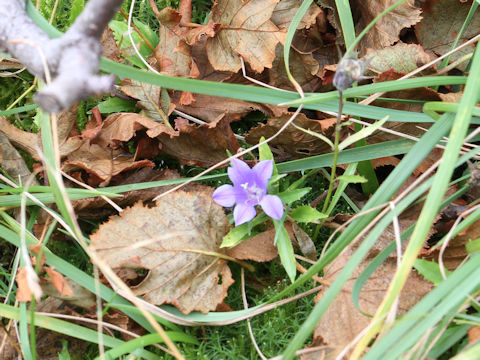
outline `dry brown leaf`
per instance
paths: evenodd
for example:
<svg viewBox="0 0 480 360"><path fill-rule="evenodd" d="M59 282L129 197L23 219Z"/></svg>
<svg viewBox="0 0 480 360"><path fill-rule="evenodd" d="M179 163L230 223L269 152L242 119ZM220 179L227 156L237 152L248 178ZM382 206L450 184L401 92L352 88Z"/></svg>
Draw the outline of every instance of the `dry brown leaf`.
<svg viewBox="0 0 480 360"><path fill-rule="evenodd" d="M456 38L464 22L471 7L470 2L461 3L457 0L444 0L440 1L431 0L424 2L422 15L423 20L415 26L415 32L420 43L426 51L430 51L438 55L442 55L451 50L451 45ZM461 37L459 44L466 41L480 33L480 14L476 11ZM454 61L474 51L474 46L468 46L451 54L451 61ZM468 63L468 61L457 67L461 70L464 71Z"/></svg>
<svg viewBox="0 0 480 360"><path fill-rule="evenodd" d="M463 262L468 254L465 247L467 243L473 240L480 238L480 220L471 225L465 230L460 234L454 238L450 240L443 254L442 258L444 266L449 270L453 271ZM433 254L437 263L438 261L439 251L437 249Z"/></svg>
<svg viewBox="0 0 480 360"><path fill-rule="evenodd" d="M227 248L227 254L232 257L241 260L252 260L258 262L267 262L272 260L278 256L278 251L276 245L274 245L275 232L275 228L271 228L244 241L232 248Z"/></svg>
<svg viewBox="0 0 480 360"><path fill-rule="evenodd" d="M435 101L442 101L439 93L432 89L425 87L419 88L396 91L387 93L382 97L390 98L394 98L410 100ZM427 123L399 122L388 121L383 127L405 134L413 136L422 136L426 131L421 129L428 129L431 125ZM422 111L422 104L413 104L394 102L375 101L373 105L399 110L418 112ZM399 139L397 135L387 133L382 131L378 131L368 140L370 143L375 142L380 142ZM374 82L380 82L394 80L396 80L405 74L395 72L394 70L389 70L374 78Z"/></svg>
<svg viewBox="0 0 480 360"><path fill-rule="evenodd" d="M92 242L91 249L97 252L109 266L115 269L125 268L146 269L149 273L141 283L133 289L136 295L142 295L143 299L157 305L167 303L173 304L185 314L195 311L207 312L213 310L226 297L228 288L233 282L230 270L225 261L213 255L202 254L201 252L216 253L222 252L220 246L223 236L229 231L229 224L222 208L214 203L211 196L211 191L201 190L189 193L181 191L170 194L160 199L155 207L149 208L141 204L125 210L118 216L110 218L109 222L102 224L97 232L91 236Z"/></svg>
<svg viewBox="0 0 480 360"><path fill-rule="evenodd" d="M54 267L45 267L45 271L49 276L49 280L50 280L52 284L61 296L70 297L74 295L74 293L72 289L64 277L58 271L54 270Z"/></svg>
<svg viewBox="0 0 480 360"><path fill-rule="evenodd" d="M3 360L12 360L16 359L21 358L20 352L21 353L19 344L15 340L14 330L9 333L6 332L3 327L0 327L0 358ZM13 328L10 329L13 330Z"/></svg>
<svg viewBox="0 0 480 360"><path fill-rule="evenodd" d="M335 299L315 328L314 338L321 337L326 345L343 347L349 343L364 329L369 325L371 319L358 311L352 303L352 293L343 291ZM364 285L360 294L360 309L369 314L374 314L381 302L396 271L396 259L391 255L371 276ZM432 289L432 284L415 272L410 272L406 285L401 293L399 303L399 315L403 314L413 306L426 294ZM351 290L357 278L370 262L392 239L391 229L386 233L380 237L379 241L361 264L355 270L352 276L344 286L344 290ZM324 268L324 279L332 283L356 250L355 246L348 246L338 258ZM405 229L411 221L404 222L400 220L401 227ZM323 296L325 289L316 296L317 301Z"/></svg>
<svg viewBox="0 0 480 360"><path fill-rule="evenodd" d="M293 48L290 52L290 70L292 75L301 86L304 91L312 92L316 90L321 83L321 79L317 75L320 68L319 62L315 60L312 53L301 53ZM269 78L269 84L276 87L293 90L294 88L286 73L285 68L283 52L283 46L277 44L276 51L276 56L271 69L268 70Z"/></svg>
<svg viewBox="0 0 480 360"><path fill-rule="evenodd" d="M366 35L361 41L359 45L359 50L361 54L365 54L367 48L380 49L389 46L398 41L401 29L407 28L418 23L421 19L421 9L415 6L415 0L408 0L383 16ZM396 2L396 0L387 0L373 1L355 0L351 5L352 9L356 9L360 16L360 18L356 24L356 30L358 34L361 31L376 17L387 8Z"/></svg>
<svg viewBox="0 0 480 360"><path fill-rule="evenodd" d="M284 41L285 33L280 31L270 19L279 0L241 0L237 1L217 0L212 7L212 13L210 21L221 25L217 34L212 38L208 38L206 47L209 60L215 70L236 72L241 69L240 56L248 63L253 71L260 73L266 68L271 68L275 55L275 48L278 43Z"/></svg>
<svg viewBox="0 0 480 360"><path fill-rule="evenodd" d="M170 99L167 90L157 86L129 79L123 79L120 88L127 95L138 100L137 107L144 109L146 116L159 122L163 122L168 119L168 117L173 109L170 108Z"/></svg>
<svg viewBox="0 0 480 360"><path fill-rule="evenodd" d="M27 277L27 270L24 266L23 268L20 268L16 276L17 288L16 299L21 302L27 302L31 301L32 296L32 292L28 284Z"/></svg>
<svg viewBox="0 0 480 360"><path fill-rule="evenodd" d="M301 0L280 0L274 10L272 14L271 20L278 28L287 30L292 20L299 8L302 2ZM297 27L297 30L301 29L308 28L316 22L317 16L323 13L322 9L314 3L312 3Z"/></svg>
<svg viewBox="0 0 480 360"><path fill-rule="evenodd" d="M91 309L96 303L96 298L94 294L88 290L72 280L68 278L63 279L64 284L62 284L70 289L69 294L61 294L57 289L54 284L50 281L41 283L42 290L45 295L49 295L51 299L54 298L77 307L80 307L84 309Z"/></svg>
<svg viewBox="0 0 480 360"><path fill-rule="evenodd" d="M218 97L200 94L195 94L195 101L188 105L182 105L180 102L180 93L176 93L172 98L172 102L176 104L176 109L207 122L212 122L223 115L225 120L229 122L239 120L249 112L258 110L267 115L272 116L279 116L288 110L274 105L254 103L236 99L226 98L219 99Z"/></svg>
<svg viewBox="0 0 480 360"><path fill-rule="evenodd" d="M59 332L53 331L40 327L36 327L36 337L37 359L46 360L59 360L59 353L62 349L62 344L61 340L67 341L68 345L68 350L72 360L77 360L84 359L85 351L87 350L88 342L80 339L68 336ZM81 316L78 314L72 313L68 306L65 306L64 302L58 299L48 297L48 298L36 304L35 310L39 312L60 314L69 315L74 315ZM84 321L80 325L85 326Z"/></svg>
<svg viewBox="0 0 480 360"><path fill-rule="evenodd" d="M113 32L110 28L106 28L102 35L101 43L102 47L102 56L106 57L112 60L117 62L121 62L121 60L118 55L119 55L119 50L113 34Z"/></svg>
<svg viewBox="0 0 480 360"><path fill-rule="evenodd" d="M72 201L75 212L79 217L86 218L103 218L117 213L117 211L101 197L89 198ZM145 167L137 170L122 177L115 185L123 185L174 179L181 178L177 171L166 169L161 171L153 169L149 167ZM139 201L148 202L161 193L172 188L174 186L163 186L146 189L129 191L121 194L122 198L112 198L113 201L122 208L131 206Z"/></svg>
<svg viewBox="0 0 480 360"><path fill-rule="evenodd" d="M202 26L195 27L185 32L185 39L188 45L193 45L199 42L202 38L213 37L219 31L220 25L214 23L210 23Z"/></svg>
<svg viewBox="0 0 480 360"><path fill-rule="evenodd" d="M21 184L25 184L29 183L33 185L38 184L35 178L31 178L31 173L26 164L23 158L20 154L12 145L8 139L4 134L0 132L0 167L16 182Z"/></svg>
<svg viewBox="0 0 480 360"><path fill-rule="evenodd" d="M147 117L134 113L116 113L107 117L101 125L101 128L94 140L95 143L103 148L111 147L112 148L117 148L134 137L137 131L146 130L146 134L150 137L153 138L160 133L169 131L173 134L173 130Z"/></svg>
<svg viewBox="0 0 480 360"><path fill-rule="evenodd" d="M339 44L344 44L343 34L341 24L337 10L336 4L336 0L319 0L318 3L322 8L326 9L328 21L336 31L336 37L335 35L336 40L335 42Z"/></svg>
<svg viewBox="0 0 480 360"><path fill-rule="evenodd" d="M178 117L175 121L175 132L164 132L156 137L161 142L161 152L179 159L182 164L195 165L203 167L207 167L227 158L227 150L234 154L238 151L239 145L236 139L228 121L222 118L208 124L198 126L195 124L191 124L186 120Z"/></svg>
<svg viewBox="0 0 480 360"><path fill-rule="evenodd" d="M320 139L314 136L297 129L292 126L288 126L279 136L272 140L270 144L280 148L295 157L314 155L332 151L330 146ZM277 118L272 118L268 119L267 124L262 124L250 130L246 137L247 144L257 144L259 140L262 136L268 138L277 132L291 116L291 112ZM304 114L300 113L294 121L295 125L314 132L318 132L327 137L331 136L333 132L333 126L334 122L329 121L329 119L323 120L312 120L307 118ZM326 125L328 128L324 129Z"/></svg>
<svg viewBox="0 0 480 360"><path fill-rule="evenodd" d="M233 73L226 71L218 71L213 68L208 58L206 50L207 36L201 39L191 47L192 57L197 65L200 73L198 77L199 79L213 81L221 82L229 78Z"/></svg>
<svg viewBox="0 0 480 360"><path fill-rule="evenodd" d="M156 67L160 72L168 75L194 78L198 77L199 72L197 67L191 56L191 49L184 38L184 28L180 27L181 16L174 10L170 8L165 8L158 14L159 26L159 42L155 50L155 57L157 61Z"/></svg>
<svg viewBox="0 0 480 360"><path fill-rule="evenodd" d="M149 160L145 160L135 161L132 155L123 153L121 150L115 150L109 151L96 144L92 144L84 143L79 149L69 154L67 158L62 165L64 171L69 172L79 169L83 169L90 175L89 182L90 185L97 185L101 182L105 181L125 171L143 167L153 167L154 163Z"/></svg>
<svg viewBox="0 0 480 360"><path fill-rule="evenodd" d="M420 45L412 44L405 44L400 42L392 46L377 50L369 49L365 57L367 59L368 69L372 74L379 74L391 69L398 73L406 74L430 62L431 58L423 49ZM427 73L431 73L435 71L433 67L429 67ZM370 75L367 71L366 75Z"/></svg>
<svg viewBox="0 0 480 360"><path fill-rule="evenodd" d="M41 149L41 141L37 133L36 134L24 131L21 130L12 124L4 117L0 117L0 130L8 139L13 145L17 147L31 155L34 159L39 160L38 153L38 149Z"/></svg>
<svg viewBox="0 0 480 360"><path fill-rule="evenodd" d="M469 345L470 344L472 344L480 340L480 326L474 326L468 330Z"/></svg>

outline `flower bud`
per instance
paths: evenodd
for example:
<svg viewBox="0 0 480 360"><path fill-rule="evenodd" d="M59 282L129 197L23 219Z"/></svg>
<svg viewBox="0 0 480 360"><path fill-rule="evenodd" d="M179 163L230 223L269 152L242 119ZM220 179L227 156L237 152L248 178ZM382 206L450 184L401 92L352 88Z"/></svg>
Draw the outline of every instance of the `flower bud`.
<svg viewBox="0 0 480 360"><path fill-rule="evenodd" d="M353 58L343 57L339 63L333 80L333 84L339 91L343 91L351 87L354 82L359 80L363 78L363 73L365 69L365 64L360 60Z"/></svg>

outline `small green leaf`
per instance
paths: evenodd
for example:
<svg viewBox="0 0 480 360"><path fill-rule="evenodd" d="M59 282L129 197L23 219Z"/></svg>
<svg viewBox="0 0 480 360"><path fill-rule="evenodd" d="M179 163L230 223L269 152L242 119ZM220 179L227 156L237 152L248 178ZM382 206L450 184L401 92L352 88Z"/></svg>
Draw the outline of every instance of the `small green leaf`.
<svg viewBox="0 0 480 360"><path fill-rule="evenodd" d="M343 181L350 183L363 183L367 182L367 179L365 177L358 175L341 175L336 178L336 180L340 180Z"/></svg>
<svg viewBox="0 0 480 360"><path fill-rule="evenodd" d="M281 199L283 203L287 205L291 203L300 199L309 192L310 192L311 188L309 187L305 187L307 188L303 188L292 190L287 190L280 193L278 195Z"/></svg>
<svg viewBox="0 0 480 360"><path fill-rule="evenodd" d="M288 233L283 224L283 220L273 220L275 226L276 232L274 242L277 246L281 262L285 269L292 283L295 281L296 271L296 263L294 255L293 247Z"/></svg>
<svg viewBox="0 0 480 360"><path fill-rule="evenodd" d="M158 45L159 41L159 38L156 32L152 30L149 26L134 18L133 21L135 25L140 31L145 38L147 39L150 44L154 48Z"/></svg>
<svg viewBox="0 0 480 360"><path fill-rule="evenodd" d="M71 360L70 353L69 355L68 348L68 343L66 340L62 339L61 340L60 340L62 344L62 349L58 354L58 360Z"/></svg>
<svg viewBox="0 0 480 360"><path fill-rule="evenodd" d="M274 160L274 158L273 154L270 149L269 145L267 143L263 144L259 147L259 157L260 161L265 160ZM273 176L274 176L278 175L278 171L274 161ZM259 140L259 143L262 143L266 139L262 136Z"/></svg>
<svg viewBox="0 0 480 360"><path fill-rule="evenodd" d="M82 12L85 5L85 0L73 0L70 6L70 10L69 23L72 24L81 12Z"/></svg>
<svg viewBox="0 0 480 360"><path fill-rule="evenodd" d="M99 103L98 106L100 113L104 114L108 114L120 112L135 112L136 109L134 101L126 100L114 97L113 97Z"/></svg>
<svg viewBox="0 0 480 360"><path fill-rule="evenodd" d="M240 225L231 229L228 234L224 236L222 243L220 247L232 247L247 239L251 233L252 228L257 225L261 223L267 219L266 215L262 214L254 219L250 222Z"/></svg>
<svg viewBox="0 0 480 360"><path fill-rule="evenodd" d="M339 148L341 151L350 145L355 143L360 140L370 135L374 132L379 128L388 120L389 116L385 117L379 121L367 127L366 127L345 139L344 141L340 143Z"/></svg>
<svg viewBox="0 0 480 360"><path fill-rule="evenodd" d="M474 254L472 253L480 252L480 238L478 238L476 239L471 241L466 244L466 249L469 254Z"/></svg>
<svg viewBox="0 0 480 360"><path fill-rule="evenodd" d="M425 259L416 259L414 265L415 269L428 281L432 282L434 285L438 285L440 283L444 280L439 266L436 262L424 260ZM446 269L445 270L447 277L451 272Z"/></svg>
<svg viewBox="0 0 480 360"><path fill-rule="evenodd" d="M291 217L297 222L313 222L327 217L327 215L322 213L315 209L310 206L304 205L306 206L300 206L294 209L290 214Z"/></svg>

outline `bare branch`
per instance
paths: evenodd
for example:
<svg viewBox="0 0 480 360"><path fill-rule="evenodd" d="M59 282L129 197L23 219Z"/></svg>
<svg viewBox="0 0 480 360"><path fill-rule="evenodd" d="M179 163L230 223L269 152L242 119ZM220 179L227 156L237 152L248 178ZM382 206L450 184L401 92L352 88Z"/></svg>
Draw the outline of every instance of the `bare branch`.
<svg viewBox="0 0 480 360"><path fill-rule="evenodd" d="M30 18L25 11L25 0L0 0L0 50L7 52L22 62L32 74L46 81L45 66L41 57L45 58L52 80L35 95L35 100L46 112L57 112L70 106L92 95L111 91L115 81L114 75L98 75L98 69L101 56L101 46L100 41L103 31L124 0L90 0L69 30L62 37L55 39L50 39Z"/></svg>

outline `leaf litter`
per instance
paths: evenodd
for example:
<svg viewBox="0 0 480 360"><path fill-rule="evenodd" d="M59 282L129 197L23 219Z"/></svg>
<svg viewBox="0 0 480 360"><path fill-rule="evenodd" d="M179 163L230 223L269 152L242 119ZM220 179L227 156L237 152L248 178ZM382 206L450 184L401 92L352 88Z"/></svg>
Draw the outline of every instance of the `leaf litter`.
<svg viewBox="0 0 480 360"><path fill-rule="evenodd" d="M77 108L59 115L59 139L63 170L80 180L94 186L118 185L177 178L179 174L171 170L154 171L157 155L173 157L182 166L210 167L243 147L233 130L250 112L259 111L263 116L242 132L246 143L252 145L276 133L293 114L287 108L238 100L170 90L124 78L119 90L136 105L140 113L115 113L104 119L94 114L80 135L75 129ZM212 188L194 186L165 196L154 204L149 203L163 188L127 192L117 201L125 210L119 215L111 216L91 237L91 248L128 281L135 294L155 305L172 304L185 314L195 311L206 313L222 306L231 309L224 301L234 281L226 257L263 262L276 261L278 254L274 228L269 226L230 249L221 248L222 239L231 229L224 210L212 201ZM180 12L166 7L158 13L158 43L147 60L160 74L222 82L250 84L240 73L243 59L246 74L274 87L293 90L284 68L283 47L286 31L293 16L301 4L300 0L216 0L208 23L185 26ZM367 62L369 81L378 82L397 79L449 51L456 36L450 29L460 29L470 5L456 0L421 2L407 1L382 18L359 44L359 53ZM336 46L344 46L341 26L334 1L323 0L311 5L297 28L290 51L290 70L305 92L331 91L333 76L340 57ZM316 327L314 342L340 348L347 344L368 325L370 319L355 308L350 293L356 278L392 237L391 231L387 229ZM317 133L333 141L335 119L318 112L305 112L270 144L277 159L294 159L331 152L331 146L313 133ZM436 91L427 87L387 93L384 98L408 100L413 103L377 101L376 106L418 112L423 110L415 101L457 101L460 93L455 93L450 86ZM40 135L18 129L1 116L3 168L13 160L13 169L22 160L7 148L10 142L39 161ZM365 283L359 297L360 308L366 313L374 314L396 269L396 255L392 254ZM117 24L103 38L105 54L116 61L134 61L131 45ZM81 290L53 269L46 266L43 287L46 294L66 300ZM468 255L464 246L478 236L474 225L452 240L443 255L448 269L454 268ZM400 315L406 311L434 286L413 271L399 302ZM384 0L375 2L352 2L357 34L374 18L395 1ZM296 222L286 222L288 238L299 243L300 251L311 260L316 260L316 244ZM113 215L102 199L77 200L73 205L80 217ZM333 282L339 271L349 259L358 244L352 244L325 269L324 280ZM389 122L385 126L416 137L424 133L415 123L396 124ZM24 268L17 277L21 302L31 299ZM480 32L477 13L459 40L463 42ZM418 209L414 208L399 217L402 230L416 221ZM203 125L193 124L186 118L172 116L174 109L207 122ZM370 143L398 138L378 132L366 140ZM399 158L376 159L375 166L396 166ZM440 154L434 154L415 171L419 176ZM473 51L467 48L451 57L455 60ZM438 257L438 253L429 253L427 243L423 255ZM478 197L475 188L470 192L470 202ZM436 72L432 66L421 74L428 75ZM342 137L347 136L351 127L344 127ZM473 328L469 338L478 338ZM465 64L457 65L457 69L465 70ZM93 300L85 294L86 304Z"/></svg>

